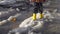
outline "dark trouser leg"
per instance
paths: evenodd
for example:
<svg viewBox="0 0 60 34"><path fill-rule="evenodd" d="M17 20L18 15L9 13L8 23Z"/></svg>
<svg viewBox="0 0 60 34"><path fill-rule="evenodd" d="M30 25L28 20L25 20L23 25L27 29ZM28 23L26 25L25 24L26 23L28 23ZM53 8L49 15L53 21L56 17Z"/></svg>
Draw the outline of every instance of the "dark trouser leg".
<svg viewBox="0 0 60 34"><path fill-rule="evenodd" d="M43 4L41 3L39 3L39 11L42 15L43 11Z"/></svg>
<svg viewBox="0 0 60 34"><path fill-rule="evenodd" d="M33 16L33 20L36 20L36 13L38 13L38 3L35 2L34 5L34 9Z"/></svg>
<svg viewBox="0 0 60 34"><path fill-rule="evenodd" d="M38 9L39 3L35 2L34 5L34 12L32 13L38 13Z"/></svg>
<svg viewBox="0 0 60 34"><path fill-rule="evenodd" d="M43 7L42 3L39 3L39 7L40 17L41 20L43 17Z"/></svg>

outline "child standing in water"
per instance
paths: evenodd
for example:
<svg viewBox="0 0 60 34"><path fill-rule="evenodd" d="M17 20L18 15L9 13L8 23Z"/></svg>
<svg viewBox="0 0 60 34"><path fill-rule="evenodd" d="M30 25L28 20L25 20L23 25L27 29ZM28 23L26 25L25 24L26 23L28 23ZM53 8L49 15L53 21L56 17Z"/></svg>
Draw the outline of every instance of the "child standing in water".
<svg viewBox="0 0 60 34"><path fill-rule="evenodd" d="M30 1L34 2L34 10L32 18L33 16L33 18L31 19L36 20L36 14L39 12L41 14L39 15L41 20L43 17L43 2L45 2L45 0L32 0Z"/></svg>

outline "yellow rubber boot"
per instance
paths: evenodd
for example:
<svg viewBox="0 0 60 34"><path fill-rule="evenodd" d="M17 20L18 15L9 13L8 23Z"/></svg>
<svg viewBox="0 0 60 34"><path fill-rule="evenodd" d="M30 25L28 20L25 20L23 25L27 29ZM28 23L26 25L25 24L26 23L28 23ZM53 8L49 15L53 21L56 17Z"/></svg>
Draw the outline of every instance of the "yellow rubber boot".
<svg viewBox="0 0 60 34"><path fill-rule="evenodd" d="M36 14L34 12L32 18L35 22L36 18Z"/></svg>
<svg viewBox="0 0 60 34"><path fill-rule="evenodd" d="M44 17L43 13L42 15L41 13L39 18L42 19Z"/></svg>

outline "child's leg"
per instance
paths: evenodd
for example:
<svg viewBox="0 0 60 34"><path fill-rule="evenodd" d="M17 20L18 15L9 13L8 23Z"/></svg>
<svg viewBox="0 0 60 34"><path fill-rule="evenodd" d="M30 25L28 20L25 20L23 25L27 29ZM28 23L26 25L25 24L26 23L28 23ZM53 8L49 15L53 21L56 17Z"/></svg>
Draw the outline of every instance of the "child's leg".
<svg viewBox="0 0 60 34"><path fill-rule="evenodd" d="M43 7L42 3L39 3L39 7L40 17L41 20L43 17Z"/></svg>
<svg viewBox="0 0 60 34"><path fill-rule="evenodd" d="M35 1L34 6L33 18L31 19L36 20L36 15L38 12L38 7L37 9L38 3L37 4Z"/></svg>

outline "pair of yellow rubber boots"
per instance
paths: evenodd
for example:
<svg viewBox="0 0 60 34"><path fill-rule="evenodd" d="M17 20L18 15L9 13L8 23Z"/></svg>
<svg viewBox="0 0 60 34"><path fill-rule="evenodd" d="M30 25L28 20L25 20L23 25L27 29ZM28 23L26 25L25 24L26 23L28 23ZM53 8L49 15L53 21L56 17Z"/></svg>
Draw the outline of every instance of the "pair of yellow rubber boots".
<svg viewBox="0 0 60 34"><path fill-rule="evenodd" d="M36 19L36 13L33 13L32 19L35 21ZM43 14L40 14L39 17L41 19L44 17Z"/></svg>

